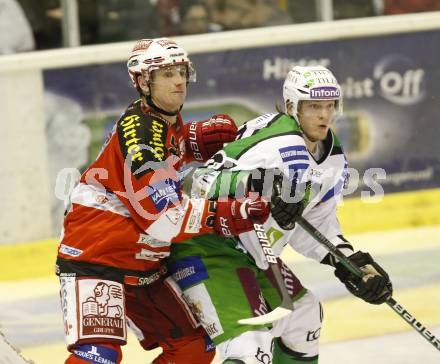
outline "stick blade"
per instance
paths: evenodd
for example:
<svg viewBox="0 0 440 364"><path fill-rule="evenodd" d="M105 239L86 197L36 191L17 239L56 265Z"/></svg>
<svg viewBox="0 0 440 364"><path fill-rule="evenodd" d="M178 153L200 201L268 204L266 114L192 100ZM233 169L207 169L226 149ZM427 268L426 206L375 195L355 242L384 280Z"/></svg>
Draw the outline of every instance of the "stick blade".
<svg viewBox="0 0 440 364"><path fill-rule="evenodd" d="M242 319L238 320L238 323L244 325L262 325L275 322L285 317L290 314L293 310L282 307L277 307L272 311L264 315L253 317L252 318Z"/></svg>

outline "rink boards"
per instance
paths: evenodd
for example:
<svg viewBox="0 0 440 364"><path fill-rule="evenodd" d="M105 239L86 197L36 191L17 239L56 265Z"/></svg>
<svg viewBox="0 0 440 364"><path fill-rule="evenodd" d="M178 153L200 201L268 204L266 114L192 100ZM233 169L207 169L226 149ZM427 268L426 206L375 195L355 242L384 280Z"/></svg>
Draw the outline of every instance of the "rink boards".
<svg viewBox="0 0 440 364"><path fill-rule="evenodd" d="M306 285L314 290L322 299L325 315L322 336L321 364L352 364L355 357L358 364L370 363L374 357L377 363L398 364L413 363L416 358L423 359L424 364L438 363L440 355L389 308L385 306L371 306L349 296L345 289L333 276L331 269L308 260L287 249L283 257ZM3 329L13 343L21 347L24 354L38 363L50 364L60 363L65 354L63 339L61 316L59 311L57 279L51 273L55 257L56 241L52 240L11 248L1 248L0 253L2 260L16 267L14 276L5 277L2 271L1 292L8 292L0 297L0 320ZM421 321L440 335L440 315L438 311L440 304L440 266L440 227L425 226L419 228L357 234L348 236L357 248L370 251L391 275L395 289L394 298ZM132 335L124 350L126 362L147 363L156 352L148 354L142 351Z"/></svg>

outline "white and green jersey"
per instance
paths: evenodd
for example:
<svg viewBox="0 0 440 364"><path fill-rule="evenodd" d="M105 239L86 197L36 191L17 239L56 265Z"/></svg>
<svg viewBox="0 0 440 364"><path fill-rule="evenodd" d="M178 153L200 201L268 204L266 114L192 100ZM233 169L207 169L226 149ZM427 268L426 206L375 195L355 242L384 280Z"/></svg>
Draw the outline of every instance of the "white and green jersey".
<svg viewBox="0 0 440 364"><path fill-rule="evenodd" d="M340 143L334 133L330 131L324 143L324 155L317 161L308 151L301 131L296 120L289 116L281 113L263 115L246 123L239 129L237 140L229 144L209 161L204 168L198 170L194 177L193 193L203 196L239 195L243 180L247 180L250 171L267 170L280 170L293 184L313 186L305 195L306 205L302 216L325 235L331 241L347 253L351 252L351 247L342 236L336 214L337 199L339 198L347 176L347 162ZM269 218L264 226L277 256L288 243L297 251L310 258L321 261L328 252L296 224L294 230L282 230L273 218ZM266 269L267 265L254 231L239 235L240 243L254 258L260 268Z"/></svg>

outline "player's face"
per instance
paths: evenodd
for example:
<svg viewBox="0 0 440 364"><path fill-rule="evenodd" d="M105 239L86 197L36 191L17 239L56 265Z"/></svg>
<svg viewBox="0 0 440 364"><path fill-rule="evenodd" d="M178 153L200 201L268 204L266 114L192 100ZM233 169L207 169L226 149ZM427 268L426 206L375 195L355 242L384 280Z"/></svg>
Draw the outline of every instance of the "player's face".
<svg viewBox="0 0 440 364"><path fill-rule="evenodd" d="M336 100L309 100L301 102L298 114L299 122L302 129L310 141L315 142L325 139L336 113Z"/></svg>
<svg viewBox="0 0 440 364"><path fill-rule="evenodd" d="M151 85L152 99L155 105L164 110L173 112L179 109L186 99L187 89L187 81L188 73L186 65L176 65L174 66L169 66L161 68L152 72L152 80Z"/></svg>

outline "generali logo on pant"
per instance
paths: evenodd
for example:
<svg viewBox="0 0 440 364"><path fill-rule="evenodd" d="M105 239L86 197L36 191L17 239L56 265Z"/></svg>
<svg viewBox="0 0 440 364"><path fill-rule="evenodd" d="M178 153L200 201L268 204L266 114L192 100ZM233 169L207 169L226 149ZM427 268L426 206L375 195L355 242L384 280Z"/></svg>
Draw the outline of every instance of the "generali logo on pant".
<svg viewBox="0 0 440 364"><path fill-rule="evenodd" d="M124 297L123 292L123 286L119 283L110 281L93 279L86 279L82 280L78 280L78 287L80 303L80 338L99 337L105 337L125 340L126 335Z"/></svg>

